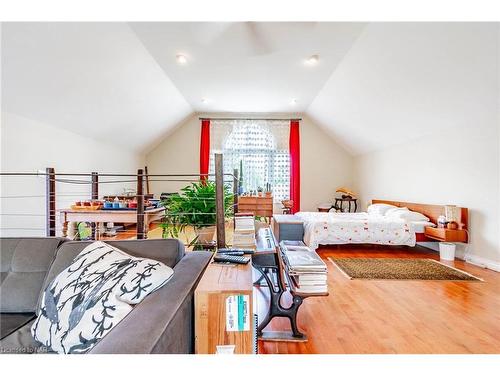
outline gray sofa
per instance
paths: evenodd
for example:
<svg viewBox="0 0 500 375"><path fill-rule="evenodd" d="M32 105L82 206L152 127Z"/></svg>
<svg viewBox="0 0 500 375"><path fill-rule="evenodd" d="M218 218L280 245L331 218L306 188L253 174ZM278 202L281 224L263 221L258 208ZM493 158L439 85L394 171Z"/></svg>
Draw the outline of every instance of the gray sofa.
<svg viewBox="0 0 500 375"><path fill-rule="evenodd" d="M192 353L194 349L194 290L211 257L211 252L198 251L185 253L183 244L175 239L159 239L157 240L142 240L110 241L113 245L134 256L150 258L160 261L173 268L175 272L173 277L165 286L148 296L139 304L114 328L87 353ZM0 243L1 276L0 281L0 326L1 332L0 353L45 353L49 351L35 342L31 336L30 329L45 288L54 277L70 264L74 258L89 243L82 241L67 241L60 238L1 238Z"/></svg>

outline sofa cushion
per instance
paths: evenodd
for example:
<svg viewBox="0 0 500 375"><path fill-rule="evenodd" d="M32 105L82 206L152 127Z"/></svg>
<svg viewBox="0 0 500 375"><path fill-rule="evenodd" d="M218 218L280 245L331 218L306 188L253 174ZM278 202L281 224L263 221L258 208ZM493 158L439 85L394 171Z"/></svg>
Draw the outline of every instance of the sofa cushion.
<svg viewBox="0 0 500 375"><path fill-rule="evenodd" d="M185 249L183 243L176 239L151 239L149 240L134 240L104 241L115 247L120 249L133 256L155 259L172 268L185 256ZM49 269L39 296L36 311L39 311L43 296L43 292L51 281L72 262L75 257L87 246L93 241L67 241L62 244L57 251L55 258Z"/></svg>
<svg viewBox="0 0 500 375"><path fill-rule="evenodd" d="M88 353L92 354L131 354L170 353L186 354L194 352L194 294L197 285L212 257L213 253L206 251L193 251L188 253L177 264L174 268L174 276L166 285L156 292L149 295L107 335ZM148 324L138 324L138 322L148 322Z"/></svg>
<svg viewBox="0 0 500 375"><path fill-rule="evenodd" d="M133 309L132 305L139 303L148 295L164 285L172 276L174 272L171 268L156 260L134 257L104 242L97 241L88 245L45 289L43 300L40 311L32 327L33 336L36 341L59 353L84 353L103 337Z"/></svg>
<svg viewBox="0 0 500 375"><path fill-rule="evenodd" d="M2 313L0 316L0 339L4 338L24 325L35 318L35 313Z"/></svg>
<svg viewBox="0 0 500 375"><path fill-rule="evenodd" d="M31 320L4 338L0 340L0 352L3 354L19 354L52 353L48 348L41 345L34 340L30 331L31 325L32 320Z"/></svg>
<svg viewBox="0 0 500 375"><path fill-rule="evenodd" d="M63 240L60 238L2 238L0 241L0 269L1 273L0 296L0 313L27 313L36 311L37 302L46 274L53 259L58 246Z"/></svg>

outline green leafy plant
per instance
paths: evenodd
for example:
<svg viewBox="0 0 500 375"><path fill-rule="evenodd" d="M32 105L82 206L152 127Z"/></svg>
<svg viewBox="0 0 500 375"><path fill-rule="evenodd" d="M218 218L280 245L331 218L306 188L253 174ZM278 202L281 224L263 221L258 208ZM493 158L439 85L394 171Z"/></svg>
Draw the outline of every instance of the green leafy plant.
<svg viewBox="0 0 500 375"><path fill-rule="evenodd" d="M212 181L201 181L187 186L181 189L179 193L172 194L166 199L162 201L162 205L166 208L163 222L160 224L163 230L162 234L163 238L170 237L178 238L180 233L184 232L187 226L192 226L197 229L216 224L216 184ZM224 185L224 205L225 211L224 216L229 217L233 211L233 197L229 185Z"/></svg>

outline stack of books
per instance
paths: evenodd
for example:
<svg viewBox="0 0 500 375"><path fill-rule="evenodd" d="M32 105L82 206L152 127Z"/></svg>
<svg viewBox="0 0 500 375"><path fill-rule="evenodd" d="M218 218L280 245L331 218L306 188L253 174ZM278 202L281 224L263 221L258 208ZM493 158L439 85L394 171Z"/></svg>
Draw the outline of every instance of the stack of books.
<svg viewBox="0 0 500 375"><path fill-rule="evenodd" d="M243 248L256 249L255 221L255 217L251 214L243 216L235 216L235 225L233 239L233 248Z"/></svg>
<svg viewBox="0 0 500 375"><path fill-rule="evenodd" d="M289 277L291 290L295 292L304 293L328 293L327 280L327 269L326 265L323 261L316 253L310 249L301 241L280 241L280 249L285 266L285 270Z"/></svg>

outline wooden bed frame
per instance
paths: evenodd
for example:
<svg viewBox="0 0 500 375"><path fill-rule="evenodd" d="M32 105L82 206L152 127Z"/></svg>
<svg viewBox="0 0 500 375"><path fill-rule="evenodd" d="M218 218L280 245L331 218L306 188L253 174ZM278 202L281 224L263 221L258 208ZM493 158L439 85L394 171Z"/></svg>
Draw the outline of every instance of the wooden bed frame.
<svg viewBox="0 0 500 375"><path fill-rule="evenodd" d="M375 199L371 200L372 204L379 203L383 203L393 205L399 207L406 207L412 211L418 212L428 217L429 217L430 221L437 225L438 216L444 215L445 211L445 205L433 205L416 203L395 201L383 200ZM468 231L468 209L460 206L461 212L461 222L464 226L463 229ZM432 239L422 233L416 233L417 242L426 242L433 241Z"/></svg>

